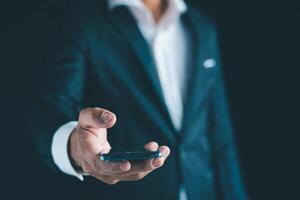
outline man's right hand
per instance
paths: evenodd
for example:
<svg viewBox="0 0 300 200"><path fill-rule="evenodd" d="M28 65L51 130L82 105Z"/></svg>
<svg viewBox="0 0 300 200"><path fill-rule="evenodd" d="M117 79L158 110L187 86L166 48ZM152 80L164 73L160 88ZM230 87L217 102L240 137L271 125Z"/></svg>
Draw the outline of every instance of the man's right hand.
<svg viewBox="0 0 300 200"><path fill-rule="evenodd" d="M112 112L99 108L86 108L80 112L78 123L77 127L74 130L71 135L69 148L70 152L70 156L73 160L76 166L82 168L84 172L108 184L114 184L120 181L126 181L139 180L143 178L148 174L157 168L161 167L170 153L170 149L166 146L160 146L160 148L156 142L150 142L143 147L150 151L161 151L163 155L162 157L145 161L141 161L136 163L131 163L128 161L118 163L102 161L99 158L99 154L109 153L111 147L107 139L107 129L112 127L116 122L116 117Z"/></svg>

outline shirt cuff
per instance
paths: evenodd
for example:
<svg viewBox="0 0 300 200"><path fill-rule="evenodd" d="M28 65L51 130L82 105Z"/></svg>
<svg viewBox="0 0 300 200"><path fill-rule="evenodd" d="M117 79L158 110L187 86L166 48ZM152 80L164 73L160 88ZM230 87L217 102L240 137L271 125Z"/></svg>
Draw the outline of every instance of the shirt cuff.
<svg viewBox="0 0 300 200"><path fill-rule="evenodd" d="M61 171L69 175L74 176L83 181L83 174L80 174L82 173L76 171L72 165L68 154L68 141L70 136L72 132L76 127L78 123L79 122L73 121L71 121L61 126L55 133L53 137L51 149L51 151L54 162Z"/></svg>

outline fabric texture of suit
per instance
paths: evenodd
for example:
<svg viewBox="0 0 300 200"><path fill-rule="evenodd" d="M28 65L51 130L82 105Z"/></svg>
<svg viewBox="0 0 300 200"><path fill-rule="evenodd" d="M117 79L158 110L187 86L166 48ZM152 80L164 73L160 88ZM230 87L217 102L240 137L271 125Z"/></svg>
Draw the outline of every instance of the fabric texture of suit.
<svg viewBox="0 0 300 200"><path fill-rule="evenodd" d="M67 122L77 120L80 110L87 107L99 107L107 109L115 113L118 119L117 124L108 132L109 141L114 150L135 149L150 141L156 141L160 144L168 145L171 149L171 154L163 167L153 172L143 180L136 182L121 182L114 186L107 185L91 177L85 177L84 182L74 184L77 180L73 178L67 179L70 183L65 190L69 199L96 198L108 200L121 198L126 199L161 200L178 199L179 186L183 183L187 191L189 200L208 200L212 199L235 200L244 200L246 197L240 176L223 86L218 49L216 30L211 20L190 4L188 10L181 18L189 31L191 40L191 57L188 86L184 106L184 115L181 131L177 132L172 123L164 101L152 55L147 44L126 7L118 7L112 11L108 10L105 1L88 0L90 1L73 1L66 22L62 28L57 47L50 56L41 79L41 92L30 110L28 126L30 135L40 156L54 172L61 173L52 160L51 147L53 135L59 126ZM216 66L211 68L203 68L203 61L213 58L216 62Z"/></svg>

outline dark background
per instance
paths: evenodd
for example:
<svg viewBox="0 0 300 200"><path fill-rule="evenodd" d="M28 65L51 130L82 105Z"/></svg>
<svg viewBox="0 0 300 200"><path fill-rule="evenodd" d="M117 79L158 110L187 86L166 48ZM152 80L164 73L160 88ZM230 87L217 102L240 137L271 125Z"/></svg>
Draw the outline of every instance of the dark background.
<svg viewBox="0 0 300 200"><path fill-rule="evenodd" d="M224 63L225 77L235 130L244 179L251 198L255 200L289 200L300 199L299 190L300 169L299 160L300 119L299 114L299 71L300 65L299 61L300 53L299 45L300 7L299 2L255 0L251 1L233 0L207 0L193 1L213 16L219 28ZM1 69L1 152L2 181L5 185L1 190L2 199L50 199L58 194L64 197L61 187L69 177L56 177L48 172L44 165L37 159L25 132L24 119L27 105L34 94L34 80L38 77L43 61L55 38L60 22L59 16L64 11L65 1L53 0L1 1Z"/></svg>

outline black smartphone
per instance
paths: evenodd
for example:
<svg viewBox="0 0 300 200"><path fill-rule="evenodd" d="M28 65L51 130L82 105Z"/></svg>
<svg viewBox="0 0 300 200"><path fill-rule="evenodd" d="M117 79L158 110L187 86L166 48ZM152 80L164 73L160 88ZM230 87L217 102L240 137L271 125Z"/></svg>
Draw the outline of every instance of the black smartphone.
<svg viewBox="0 0 300 200"><path fill-rule="evenodd" d="M158 158L162 156L162 153L159 151L134 151L132 152L119 152L106 154L102 154L99 156L100 160L105 161L114 162L131 161L146 160L156 158Z"/></svg>

